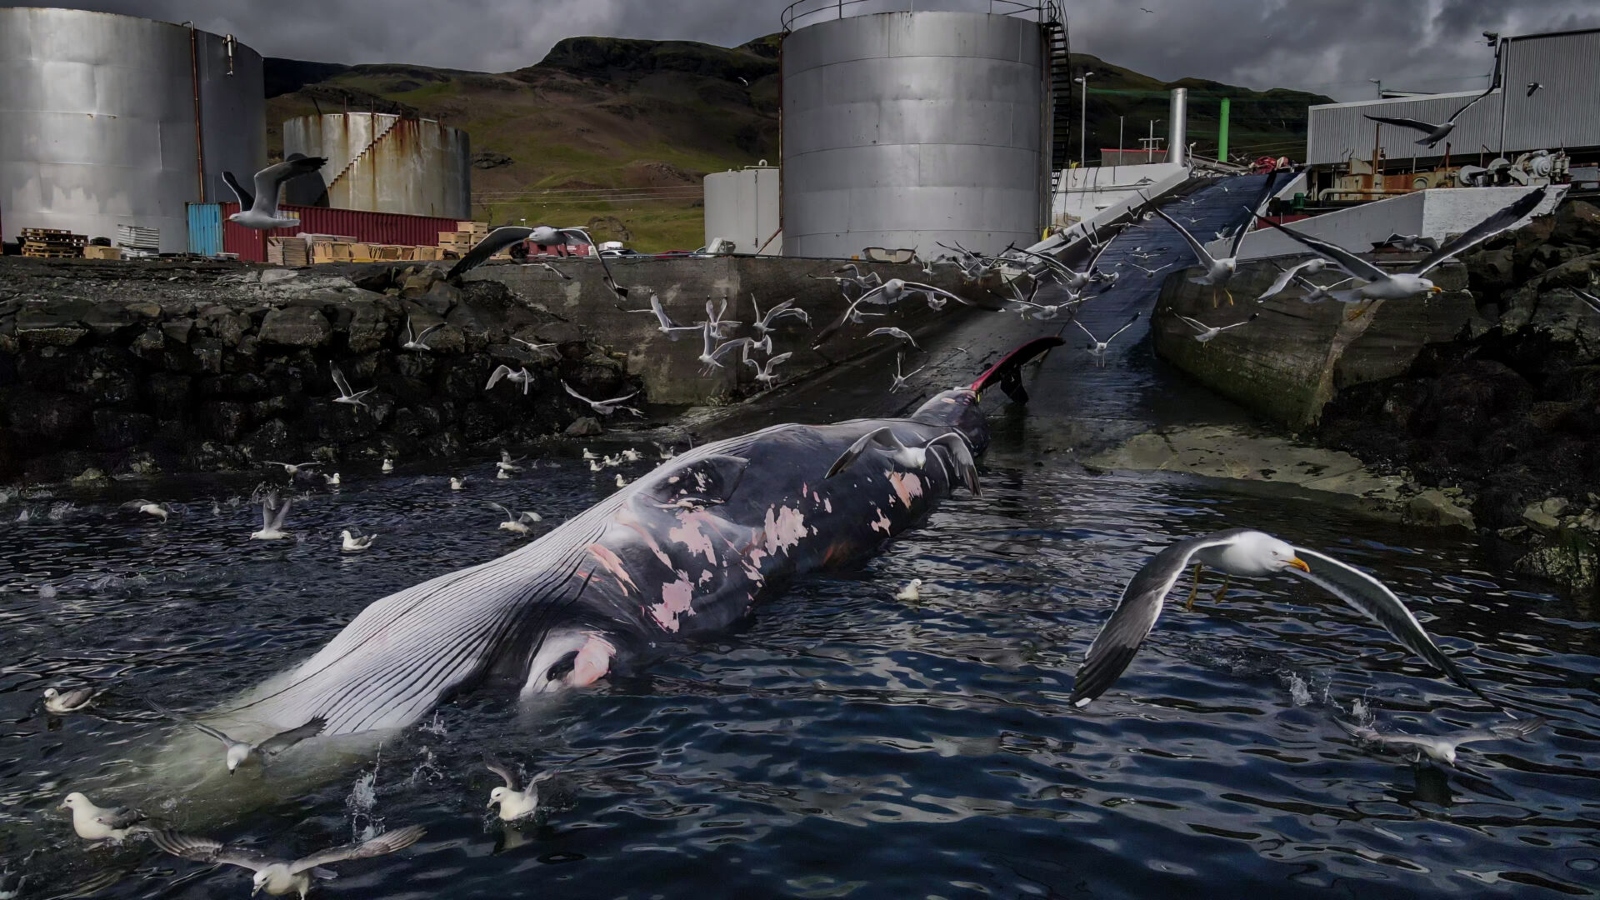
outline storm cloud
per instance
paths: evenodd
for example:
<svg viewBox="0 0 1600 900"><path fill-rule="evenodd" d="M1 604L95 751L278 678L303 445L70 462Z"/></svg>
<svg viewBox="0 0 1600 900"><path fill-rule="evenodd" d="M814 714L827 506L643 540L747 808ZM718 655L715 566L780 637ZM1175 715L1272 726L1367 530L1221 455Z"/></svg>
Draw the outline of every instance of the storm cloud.
<svg viewBox="0 0 1600 900"><path fill-rule="evenodd" d="M1481 31L1512 35L1600 26L1600 5L1591 0L1521 0L1515 3L1459 0L1069 0L1071 48L1164 80L1195 77L1258 88L1289 87L1350 99L1376 96L1375 78L1388 90L1457 91L1484 87L1494 59ZM561 38L584 35L691 40L730 46L779 30L785 0L252 0L71 0L57 5L193 23L208 31L229 33L266 55L339 63L404 62L437 67L499 72L533 65ZM916 0L915 8L987 8L987 0ZM854 9L905 8L908 0L868 0ZM810 0L809 8L829 8L835 0Z"/></svg>

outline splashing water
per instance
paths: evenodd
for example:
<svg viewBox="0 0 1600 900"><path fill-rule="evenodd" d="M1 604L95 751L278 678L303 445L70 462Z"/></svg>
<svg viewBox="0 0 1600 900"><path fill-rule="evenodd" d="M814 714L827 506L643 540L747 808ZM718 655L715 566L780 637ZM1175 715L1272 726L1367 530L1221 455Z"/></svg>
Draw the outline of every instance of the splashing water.
<svg viewBox="0 0 1600 900"><path fill-rule="evenodd" d="M358 776L346 801L346 811L349 816L353 839L358 842L369 840L381 833L383 820L374 813L377 802L377 779L381 765L381 747L375 756L372 769Z"/></svg>
<svg viewBox="0 0 1600 900"><path fill-rule="evenodd" d="M1297 674L1290 674L1288 678L1288 687L1293 704L1297 707L1303 707L1311 704L1313 699L1306 680Z"/></svg>
<svg viewBox="0 0 1600 900"><path fill-rule="evenodd" d="M428 722L419 725L417 730L424 733L443 737L449 732L442 720L441 715L438 711L435 711L433 718Z"/></svg>

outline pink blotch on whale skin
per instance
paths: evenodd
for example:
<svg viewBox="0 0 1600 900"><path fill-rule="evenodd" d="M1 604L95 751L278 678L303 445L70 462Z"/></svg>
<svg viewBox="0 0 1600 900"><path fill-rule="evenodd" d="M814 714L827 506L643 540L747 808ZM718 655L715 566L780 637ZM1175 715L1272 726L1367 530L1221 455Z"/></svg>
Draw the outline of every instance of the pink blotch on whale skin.
<svg viewBox="0 0 1600 900"><path fill-rule="evenodd" d="M695 614L692 607L693 585L685 573L678 571L679 580L662 585L662 601L650 608L651 614L663 629L676 633L679 629L678 617Z"/></svg>
<svg viewBox="0 0 1600 900"><path fill-rule="evenodd" d="M705 533L700 524L707 518L704 513L689 513L679 517L680 525L669 530L667 536L669 540L683 544L690 553L703 555L709 564L715 565L717 561L711 537Z"/></svg>
<svg viewBox="0 0 1600 900"><path fill-rule="evenodd" d="M617 578L623 587L634 594L639 592L619 557L608 548L597 543L589 545L587 549L600 565Z"/></svg>
<svg viewBox="0 0 1600 900"><path fill-rule="evenodd" d="M881 531L887 535L892 533L892 522L882 510L875 507L874 509L878 516L876 520L870 523L870 527L874 530Z"/></svg>
<svg viewBox="0 0 1600 900"><path fill-rule="evenodd" d="M888 475L888 479L901 503L909 509L912 504L912 498L923 496L923 489L919 477L913 473L903 473L890 471Z"/></svg>
<svg viewBox="0 0 1600 900"><path fill-rule="evenodd" d="M765 547L768 554L775 554L782 550L789 550L798 544L807 534L804 516L796 509L787 506L775 509L769 508L764 525Z"/></svg>

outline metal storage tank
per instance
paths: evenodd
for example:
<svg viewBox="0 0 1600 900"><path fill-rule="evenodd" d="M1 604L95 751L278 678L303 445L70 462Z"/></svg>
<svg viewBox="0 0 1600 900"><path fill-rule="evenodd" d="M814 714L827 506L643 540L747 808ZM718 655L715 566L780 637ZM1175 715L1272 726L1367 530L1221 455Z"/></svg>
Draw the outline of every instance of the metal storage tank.
<svg viewBox="0 0 1600 900"><path fill-rule="evenodd" d="M220 175L226 168L246 179L266 162L263 69L261 55L232 38L169 23L116 14L47 8L0 8L0 236L15 242L23 228L50 228L115 239L118 224L160 229L161 252L185 252L187 245L187 202L232 198Z"/></svg>
<svg viewBox="0 0 1600 900"><path fill-rule="evenodd" d="M286 186L287 202L299 205L463 219L471 218L471 154L468 133L435 121L381 113L349 112L298 117L283 123L284 152L326 157L328 162L321 172L322 185L309 176Z"/></svg>
<svg viewBox="0 0 1600 900"><path fill-rule="evenodd" d="M852 16L840 5L838 19L815 21L833 12L833 4L793 18L800 27L785 36L782 48L782 194L785 255L848 258L871 246L938 252L936 241L994 253L1015 242L1027 247L1039 239L1047 187L1048 44L1035 9L1022 16L973 12L885 12Z"/></svg>
<svg viewBox="0 0 1600 900"><path fill-rule="evenodd" d="M709 245L714 238L726 238L735 241L735 252L748 254L781 255L783 251L783 237L780 233L780 186L779 171L762 161L756 166L707 175L704 180L705 243Z"/></svg>

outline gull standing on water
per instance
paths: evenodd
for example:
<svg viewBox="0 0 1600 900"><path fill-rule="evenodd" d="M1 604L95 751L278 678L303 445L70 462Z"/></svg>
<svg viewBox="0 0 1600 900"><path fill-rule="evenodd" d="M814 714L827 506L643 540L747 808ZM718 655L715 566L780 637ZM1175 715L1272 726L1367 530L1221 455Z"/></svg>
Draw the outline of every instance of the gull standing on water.
<svg viewBox="0 0 1600 900"><path fill-rule="evenodd" d="M633 413L637 416L643 417L643 413L638 409L621 405L621 403L637 395L637 391L623 396L603 401L592 400L580 394L572 388L563 379L562 384L568 394L586 404L596 412L604 416L611 416L619 409L623 409Z"/></svg>
<svg viewBox="0 0 1600 900"><path fill-rule="evenodd" d="M342 542L341 547L342 552L351 553L364 551L370 548L375 540L376 535L363 535L358 531L346 530L341 531Z"/></svg>
<svg viewBox="0 0 1600 900"><path fill-rule="evenodd" d="M245 227L265 231L283 228L295 228L301 224L299 219L280 215L278 208L278 197L281 185L292 179L317 172L327 161L322 157L309 157L293 154L284 161L258 171L253 180L255 192L254 196L242 186L230 172L223 172L224 180L240 201L241 211L230 215L229 220Z"/></svg>
<svg viewBox="0 0 1600 900"><path fill-rule="evenodd" d="M336 364L330 364L332 378L340 394L333 402L340 404L352 405L364 408L368 408L363 401L364 397L375 389L371 388L358 392L353 392L347 380Z"/></svg>
<svg viewBox="0 0 1600 900"><path fill-rule="evenodd" d="M389 474L393 472L395 468L392 458L384 458L380 470L384 474Z"/></svg>
<svg viewBox="0 0 1600 900"><path fill-rule="evenodd" d="M466 478L464 477L458 477L452 476L449 480L451 491L463 491Z"/></svg>
<svg viewBox="0 0 1600 900"><path fill-rule="evenodd" d="M146 817L142 811L130 807L98 808L84 793L74 792L68 794L57 808L71 810L74 830L80 838L93 841L103 841L108 840L119 843L131 833L148 829L135 825Z"/></svg>
<svg viewBox="0 0 1600 900"><path fill-rule="evenodd" d="M122 505L123 509L130 509L142 514L157 518L164 524L173 510L171 506L165 503L157 503L143 499L131 501Z"/></svg>
<svg viewBox="0 0 1600 900"><path fill-rule="evenodd" d="M1196 581L1201 564L1218 570L1229 576L1255 577L1276 574L1292 574L1314 583L1382 626L1401 644L1447 675L1452 681L1488 700L1434 642L1411 612L1394 593L1372 576L1320 553L1295 546L1257 530L1238 528L1178 541L1161 551L1141 568L1125 588L1115 610L1092 643L1075 678L1069 702L1081 708L1104 693L1120 677L1157 621L1167 596L1192 561L1196 566Z"/></svg>
<svg viewBox="0 0 1600 900"><path fill-rule="evenodd" d="M281 500L275 495L269 495L262 500L262 529L249 535L251 540L280 540L289 538L290 534L282 530L291 505L291 500L287 498Z"/></svg>
<svg viewBox="0 0 1600 900"><path fill-rule="evenodd" d="M489 500L488 504L503 513L506 517L506 521L499 523L499 529L522 535L530 534L530 525L540 522L542 518L536 513L525 511L517 515L503 505Z"/></svg>
<svg viewBox="0 0 1600 900"><path fill-rule="evenodd" d="M93 688L80 688L62 691L52 687L43 691L43 706L47 712L56 715L65 715L80 712L89 708L101 690Z"/></svg>
<svg viewBox="0 0 1600 900"><path fill-rule="evenodd" d="M920 588L923 582L920 578L912 578L895 596L896 600L915 602L920 599Z"/></svg>
<svg viewBox="0 0 1600 900"><path fill-rule="evenodd" d="M1438 293L1444 291L1423 275L1454 257L1513 227L1535 210L1546 197L1548 187L1539 187L1491 215L1445 244L1406 270L1391 274L1340 246L1302 233L1266 219L1262 221L1319 254L1350 275L1368 283L1342 293L1335 298L1347 303L1378 300L1400 300L1421 294Z"/></svg>
<svg viewBox="0 0 1600 900"><path fill-rule="evenodd" d="M1438 761L1454 766L1457 762L1457 749L1461 744L1497 740L1523 738L1547 724L1547 720L1541 716L1491 726L1487 729L1468 731L1446 736L1411 735L1396 733L1381 733L1370 727L1352 725L1336 719L1337 724L1361 742L1404 755L1419 763L1424 755Z"/></svg>
<svg viewBox="0 0 1600 900"><path fill-rule="evenodd" d="M362 843L353 843L329 849L295 860L273 858L252 848L228 846L215 840L183 834L172 830L152 831L152 841L164 851L177 857L210 864L227 864L254 871L252 894L263 892L276 897L296 892L303 900L311 889L312 879L332 880L337 874L321 867L348 860L367 859L395 852L415 844L425 833L424 826L411 826L382 834Z"/></svg>
<svg viewBox="0 0 1600 900"><path fill-rule="evenodd" d="M504 786L494 788L490 793L488 808L498 807L497 816L504 822L514 822L532 817L538 810L539 798L539 785L551 778L551 773L547 772L534 777L525 787L520 787L520 780L510 767L496 759L486 756L483 763L504 781Z"/></svg>
<svg viewBox="0 0 1600 900"><path fill-rule="evenodd" d="M326 726L326 719L318 715L299 727L280 732L256 743L237 740L219 729L207 725L184 714L167 708L146 697L150 706L160 713L192 727L204 734L221 742L226 748L226 766L231 776L241 764L251 757L261 760L273 757L300 742L320 734Z"/></svg>

